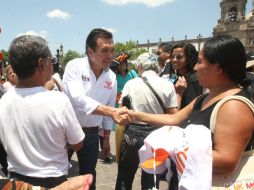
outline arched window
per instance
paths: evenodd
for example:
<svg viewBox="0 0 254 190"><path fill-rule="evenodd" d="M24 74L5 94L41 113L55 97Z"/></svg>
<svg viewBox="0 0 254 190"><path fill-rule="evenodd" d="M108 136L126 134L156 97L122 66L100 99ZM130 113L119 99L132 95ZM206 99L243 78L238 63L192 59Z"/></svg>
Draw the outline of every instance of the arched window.
<svg viewBox="0 0 254 190"><path fill-rule="evenodd" d="M229 14L229 21L236 21L237 17L237 8L236 7L232 7L231 9L230 7Z"/></svg>

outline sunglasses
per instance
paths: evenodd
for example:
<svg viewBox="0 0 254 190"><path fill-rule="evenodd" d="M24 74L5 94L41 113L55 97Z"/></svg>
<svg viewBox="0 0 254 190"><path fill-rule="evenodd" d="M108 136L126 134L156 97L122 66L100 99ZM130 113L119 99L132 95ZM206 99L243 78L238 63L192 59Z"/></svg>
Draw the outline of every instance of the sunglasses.
<svg viewBox="0 0 254 190"><path fill-rule="evenodd" d="M176 60L180 60L184 59L184 56L180 54L175 54L177 55L171 55L171 59L175 59L176 57Z"/></svg>

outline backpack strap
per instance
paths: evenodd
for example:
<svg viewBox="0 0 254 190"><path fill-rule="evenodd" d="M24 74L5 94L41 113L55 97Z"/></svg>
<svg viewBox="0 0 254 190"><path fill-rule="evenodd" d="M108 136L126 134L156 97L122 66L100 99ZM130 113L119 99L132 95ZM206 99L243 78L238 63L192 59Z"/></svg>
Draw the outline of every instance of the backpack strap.
<svg viewBox="0 0 254 190"><path fill-rule="evenodd" d="M217 118L217 115L219 110L224 103L230 100L237 100L241 101L247 105L252 111L253 115L254 113L254 104L248 99L242 96L236 95L232 95L234 96L229 96L222 99L218 102L212 112L210 120L210 129L213 134L215 133L215 126Z"/></svg>
<svg viewBox="0 0 254 190"><path fill-rule="evenodd" d="M166 109L161 99L154 89L148 81L146 77L142 76L139 77L143 80L143 81L150 89L155 96L160 105L164 112L165 114Z"/></svg>

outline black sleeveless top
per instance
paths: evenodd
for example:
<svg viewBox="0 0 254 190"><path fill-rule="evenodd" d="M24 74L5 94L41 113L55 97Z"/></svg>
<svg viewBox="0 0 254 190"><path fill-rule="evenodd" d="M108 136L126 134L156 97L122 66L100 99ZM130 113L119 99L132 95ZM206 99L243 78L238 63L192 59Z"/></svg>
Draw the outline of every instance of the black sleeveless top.
<svg viewBox="0 0 254 190"><path fill-rule="evenodd" d="M197 79L196 72L190 72L186 74L185 78L187 82L187 87L182 96L181 103L181 109L188 105L190 102L203 93L203 89L199 84L198 80ZM180 74L179 76L181 76Z"/></svg>
<svg viewBox="0 0 254 190"><path fill-rule="evenodd" d="M180 127L185 128L190 124L203 125L210 129L210 118L213 110L216 105L219 101L216 102L204 110L201 110L202 104L205 97L207 97L208 94L204 94L197 98L196 102L195 103L191 114L184 122L180 124ZM253 148L254 146L254 132L250 141L246 147L245 151L250 150L252 146ZM244 97L249 98L249 95L243 90L242 90L236 94ZM212 135L212 143L214 143L213 134Z"/></svg>

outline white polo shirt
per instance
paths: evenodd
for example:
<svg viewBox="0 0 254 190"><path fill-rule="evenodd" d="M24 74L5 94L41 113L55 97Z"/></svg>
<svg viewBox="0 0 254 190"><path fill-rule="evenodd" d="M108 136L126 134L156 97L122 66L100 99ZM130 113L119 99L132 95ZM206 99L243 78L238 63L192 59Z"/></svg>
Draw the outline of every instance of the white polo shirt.
<svg viewBox="0 0 254 190"><path fill-rule="evenodd" d="M104 129L112 130L113 124L113 120L109 117L99 115L95 115L91 114L100 104L114 107L116 98L117 88L116 75L109 69L104 70L98 79L96 81L96 77L90 67L87 57L82 58L78 58L71 61L66 66L62 82L64 87L64 91L70 99L79 122L82 127L89 127L98 126L102 125Z"/></svg>

